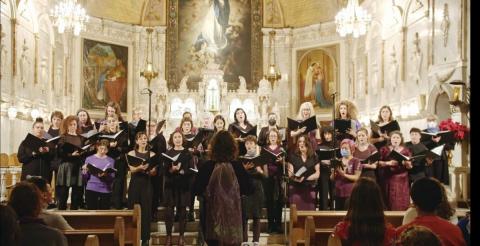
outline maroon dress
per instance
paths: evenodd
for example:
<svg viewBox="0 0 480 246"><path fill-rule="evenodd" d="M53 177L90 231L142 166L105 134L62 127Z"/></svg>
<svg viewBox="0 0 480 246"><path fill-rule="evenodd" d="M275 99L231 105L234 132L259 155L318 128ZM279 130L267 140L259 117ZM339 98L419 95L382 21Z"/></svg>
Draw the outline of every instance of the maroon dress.
<svg viewBox="0 0 480 246"><path fill-rule="evenodd" d="M389 210L398 211L404 211L408 208L410 201L409 193L409 189L408 172L405 166L400 163L396 166L380 167L380 174L381 186L383 190L386 203ZM389 161L392 159L388 157L391 151L390 146L385 146L380 149L381 157L381 161ZM406 156L411 156L411 153L409 149L404 146L400 153Z"/></svg>
<svg viewBox="0 0 480 246"><path fill-rule="evenodd" d="M366 150L362 151L359 150L357 146L355 149L355 152L353 153L353 157L363 160L367 159L371 154L376 152L378 150L377 149L374 145L370 144L369 144ZM359 164L362 166L362 170L361 177L368 177L373 179L376 180L376 178L375 169L368 168L363 165L365 164Z"/></svg>

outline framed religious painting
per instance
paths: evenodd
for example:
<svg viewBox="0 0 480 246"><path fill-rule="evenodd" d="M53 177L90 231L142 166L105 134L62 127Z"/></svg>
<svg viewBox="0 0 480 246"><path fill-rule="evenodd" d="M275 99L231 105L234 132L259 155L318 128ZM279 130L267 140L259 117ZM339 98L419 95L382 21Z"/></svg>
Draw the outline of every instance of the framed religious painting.
<svg viewBox="0 0 480 246"><path fill-rule="evenodd" d="M128 47L126 46L88 39L83 39L82 72L82 107L88 110L103 110L106 104L111 101L119 103L122 112L127 112L128 64Z"/></svg>
<svg viewBox="0 0 480 246"><path fill-rule="evenodd" d="M262 42L263 36L261 31L262 23L262 0L172 0L168 1L166 55L166 75L169 89L175 89L179 87L181 81L188 76L187 85L188 89L198 89L198 84L202 79L202 74L206 71L221 70L223 74L223 79L227 84L229 89L237 89L240 83L240 76L246 79L247 89L256 89L262 77Z"/></svg>
<svg viewBox="0 0 480 246"><path fill-rule="evenodd" d="M335 44L335 46L316 48L300 51L297 54L298 60L297 64L298 68L297 79L299 103L307 102L307 101L312 103L317 113L327 113L332 110L333 100L331 94L337 90L337 80L338 76L337 71L336 59L338 48Z"/></svg>

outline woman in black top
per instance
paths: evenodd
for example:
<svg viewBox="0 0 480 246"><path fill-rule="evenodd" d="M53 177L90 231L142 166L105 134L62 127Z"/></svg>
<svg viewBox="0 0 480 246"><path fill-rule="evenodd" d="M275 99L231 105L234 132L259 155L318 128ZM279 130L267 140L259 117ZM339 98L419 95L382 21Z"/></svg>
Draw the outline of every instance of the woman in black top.
<svg viewBox="0 0 480 246"><path fill-rule="evenodd" d="M199 196L203 196L205 201L205 208L199 212L205 216L201 216L201 222L206 241L209 246L222 245L240 245L243 238L242 228L241 195L253 194L253 187L252 182L248 174L240 163L234 161L238 154L238 146L232 135L228 132L224 131L219 131L214 136L211 142L210 162L209 160L200 168L195 185L195 193Z"/></svg>
<svg viewBox="0 0 480 246"><path fill-rule="evenodd" d="M124 155L128 152L129 148L128 143L128 134L124 131L115 139L109 139L109 147L107 155L112 158L115 162L115 167L117 170L113 183L112 192L112 202L115 209L123 209L126 199L124 193L126 186L127 164L126 166ZM117 115L107 116L106 121L107 125L102 134L103 135L111 136L117 134L119 131L119 124Z"/></svg>
<svg viewBox="0 0 480 246"><path fill-rule="evenodd" d="M89 114L85 109L79 109L76 114L79 120L78 125L79 123L80 132L81 134L89 132L90 130L94 130L95 129L94 124L93 124Z"/></svg>
<svg viewBox="0 0 480 246"><path fill-rule="evenodd" d="M143 163L137 166L128 165L131 175L128 191L128 208L133 210L134 204L140 204L141 208L141 235L142 245L149 245L148 243L150 236L151 215L152 195L152 189L150 177L156 175L157 171L157 167L148 170L149 165L154 165L158 164L158 159L154 158L155 154L147 149L148 139L145 132L138 132L135 138L136 144L135 149L129 152L128 155L129 155L141 158L145 160Z"/></svg>
<svg viewBox="0 0 480 246"><path fill-rule="evenodd" d="M51 182L50 162L53 157L53 147L49 146L41 147L34 150L32 146L28 146L25 140L21 142L17 154L20 163L22 163L22 167L21 180L25 180L27 175L40 176ZM40 139L43 139L44 133L44 126L42 118L37 118L34 123L32 127L32 135Z"/></svg>
<svg viewBox="0 0 480 246"><path fill-rule="evenodd" d="M83 147L84 143L84 138L79 135L79 129L77 123L77 116L70 115L62 122L61 133L61 137L58 144L58 154L61 159L61 163L58 169L56 181L56 193L58 201L58 209L65 210L67 206L68 193L70 187L72 188L71 203L70 209L75 210L79 208L82 198L82 189L83 183L80 169L84 162L85 156L90 156L93 152L94 148L90 148L89 151L82 151L76 150L72 152L68 152L66 148L65 150L63 146L67 143L74 145L78 147Z"/></svg>
<svg viewBox="0 0 480 246"><path fill-rule="evenodd" d="M317 186L318 186L319 210L327 210L329 209L333 210L333 198L334 184L330 179L331 169L330 160L320 160L320 175ZM318 149L326 149L328 150L334 148L333 135L334 131L333 127L329 126L323 126L321 129L321 142L318 147Z"/></svg>
<svg viewBox="0 0 480 246"><path fill-rule="evenodd" d="M246 149L244 145L244 138L241 137L241 133L240 129L245 132L249 131L254 126L247 120L247 116L245 112L242 108L237 108L234 113L234 123L233 123L229 125L228 130L234 137L237 142L239 150L239 155L245 155L246 153Z"/></svg>
<svg viewBox="0 0 480 246"><path fill-rule="evenodd" d="M177 160L173 161L166 157L164 159L165 176L164 199L164 204L166 208L165 221L167 233L167 240L166 245L172 245L172 231L174 215L174 206L177 210L180 236L178 245L184 245L184 235L186 223L186 207L190 205L191 195L191 181L193 173L192 169L194 168L192 155L188 150L183 147L184 141L184 136L180 131L176 131L170 135L169 145L174 147L166 151L165 155L172 157L179 155Z"/></svg>
<svg viewBox="0 0 480 246"><path fill-rule="evenodd" d="M51 120L51 125L48 130L47 132L51 137L55 137L60 135L60 129L62 121L64 117L61 111L55 111L53 112L52 112L50 120Z"/></svg>
<svg viewBox="0 0 480 246"><path fill-rule="evenodd" d="M152 192L152 218L156 221L159 203L160 205L163 201L163 187L162 187L164 176L165 171L163 167L163 163L162 161L157 169L157 174L151 177L151 181L153 189ZM151 126L150 131L154 132L154 136L149 142L151 149L157 157L163 156L161 155L166 152L167 148L166 138L163 135L163 125L158 124L151 122Z"/></svg>

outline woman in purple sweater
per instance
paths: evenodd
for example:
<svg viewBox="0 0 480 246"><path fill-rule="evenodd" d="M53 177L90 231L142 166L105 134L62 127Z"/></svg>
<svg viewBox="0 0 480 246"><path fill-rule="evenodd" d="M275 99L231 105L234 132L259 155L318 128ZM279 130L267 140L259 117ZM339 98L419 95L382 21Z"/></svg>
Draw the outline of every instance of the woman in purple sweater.
<svg viewBox="0 0 480 246"><path fill-rule="evenodd" d="M109 209L112 190L112 184L115 173L101 172L96 173L92 168L88 168L87 165L89 164L99 169L104 170L108 168L114 168L114 160L107 155L109 144L108 140L103 139L96 143L96 153L86 158L85 164L82 168L82 175L86 183L86 193L85 193L87 209L90 210L95 210L99 209L102 210Z"/></svg>

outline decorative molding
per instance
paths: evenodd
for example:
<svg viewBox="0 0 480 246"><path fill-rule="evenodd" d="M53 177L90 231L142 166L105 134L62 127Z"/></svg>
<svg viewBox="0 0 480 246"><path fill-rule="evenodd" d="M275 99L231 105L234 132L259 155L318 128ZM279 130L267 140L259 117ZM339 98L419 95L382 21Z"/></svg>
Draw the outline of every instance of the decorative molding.
<svg viewBox="0 0 480 246"><path fill-rule="evenodd" d="M447 47L449 32L450 26L450 22L448 8L448 3L445 3L444 5L443 14L443 18L440 27L442 32L443 38L443 43L444 47Z"/></svg>

